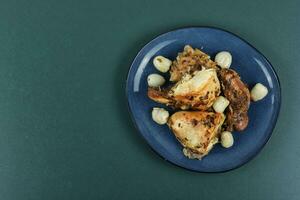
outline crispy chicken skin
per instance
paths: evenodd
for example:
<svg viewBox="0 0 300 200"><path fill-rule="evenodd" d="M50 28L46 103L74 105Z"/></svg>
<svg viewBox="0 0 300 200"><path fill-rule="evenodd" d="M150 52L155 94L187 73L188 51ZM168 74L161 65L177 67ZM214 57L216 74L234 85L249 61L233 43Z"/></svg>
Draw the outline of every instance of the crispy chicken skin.
<svg viewBox="0 0 300 200"><path fill-rule="evenodd" d="M169 90L167 89L162 89L150 87L148 89L148 97L153 100L159 103L166 104L168 106L174 106L175 103L173 99L170 99L172 98L168 96L168 94Z"/></svg>
<svg viewBox="0 0 300 200"><path fill-rule="evenodd" d="M198 71L204 69L209 69L211 68L216 69L217 67L215 62L210 59L210 56L198 49L193 49L190 45L186 45L183 52L179 53L175 61L172 63L170 71L170 81L175 82L179 81L186 74L191 74L196 71Z"/></svg>
<svg viewBox="0 0 300 200"><path fill-rule="evenodd" d="M184 148L183 152L190 158L196 158L200 159L204 156L207 155L212 148L214 144L218 142L218 135L225 118L224 114L220 113L207 112L199 111L181 111L175 113L170 117L168 121L168 125L178 140Z"/></svg>
<svg viewBox="0 0 300 200"><path fill-rule="evenodd" d="M200 110L206 110L211 107L217 96L219 96L221 89L219 79L218 81L216 70L212 69L207 69L209 70L196 71L191 75L187 74L179 81L169 89L165 89L159 90L159 88L153 88L149 87L148 92L148 97L154 101L185 110L187 109Z"/></svg>
<svg viewBox="0 0 300 200"><path fill-rule="evenodd" d="M226 130L231 131L235 130L240 131L244 130L247 126L249 121L247 113L249 108L250 102L250 93L247 87L242 81L239 76L234 70L230 69L221 69L219 72L219 76L221 83L223 92L225 96L230 102L226 114L227 118L226 119L226 123L227 127Z"/></svg>

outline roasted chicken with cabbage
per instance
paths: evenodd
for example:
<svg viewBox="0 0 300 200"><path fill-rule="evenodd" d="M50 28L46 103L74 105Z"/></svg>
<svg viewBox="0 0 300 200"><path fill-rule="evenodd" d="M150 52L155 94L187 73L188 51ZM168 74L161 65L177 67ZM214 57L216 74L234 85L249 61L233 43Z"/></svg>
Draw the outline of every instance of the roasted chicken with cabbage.
<svg viewBox="0 0 300 200"><path fill-rule="evenodd" d="M202 110L206 110L211 107L216 98L221 93L220 83L215 69L206 69L208 70L196 71L191 74L187 74L183 76L181 80L179 81L169 89L164 89L149 87L148 92L148 97L153 100L159 103L166 104L166 105L185 110L187 109Z"/></svg>
<svg viewBox="0 0 300 200"><path fill-rule="evenodd" d="M211 60L210 56L198 49L193 49L190 45L185 45L183 52L179 53L175 61L171 61L161 56L156 57L157 62L154 62L155 67L165 73L169 69L171 85L167 87L153 86L151 78L149 74L148 86L149 85L147 94L149 98L156 102L164 104L178 110L186 110L176 112L167 120L160 124L167 123L177 139L183 147L183 152L186 157L193 159L199 159L208 154L221 137L223 147L228 148L233 144L233 138L230 131L242 131L248 126L248 111L250 103L250 93L246 84L244 84L237 72L229 68L231 63L231 53L222 51L218 55L217 63ZM265 90L259 93L255 91L253 93L253 99L259 99L264 98L259 94L267 95L267 89L262 86L258 85L257 88L262 88ZM166 115L167 110L155 108L152 112L152 116L157 117L153 120L158 122L160 111ZM224 141L227 137L231 141ZM165 82L162 79L161 83ZM223 56L230 56L227 58Z"/></svg>

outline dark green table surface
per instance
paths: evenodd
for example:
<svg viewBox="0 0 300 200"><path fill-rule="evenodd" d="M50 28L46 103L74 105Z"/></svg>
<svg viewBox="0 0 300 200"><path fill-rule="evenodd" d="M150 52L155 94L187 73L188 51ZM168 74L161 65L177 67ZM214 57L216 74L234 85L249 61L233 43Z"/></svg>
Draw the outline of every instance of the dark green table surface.
<svg viewBox="0 0 300 200"><path fill-rule="evenodd" d="M0 200L120 199L216 199L229 200L270 199L274 200L285 199L293 200L300 199L300 123L299 119L300 107L299 81L300 77L300 11L300 1L205 1L139 1L63 0L33 1L1 0L0 5ZM220 174L204 174L187 171L168 163L151 151L134 127L129 116L124 89L126 76L132 60L141 47L158 34L177 28L190 25L194 26L203 25L216 26L233 32L247 40L265 54L274 66L280 78L282 87L282 104L280 116L272 137L260 154L251 162L236 170Z"/></svg>

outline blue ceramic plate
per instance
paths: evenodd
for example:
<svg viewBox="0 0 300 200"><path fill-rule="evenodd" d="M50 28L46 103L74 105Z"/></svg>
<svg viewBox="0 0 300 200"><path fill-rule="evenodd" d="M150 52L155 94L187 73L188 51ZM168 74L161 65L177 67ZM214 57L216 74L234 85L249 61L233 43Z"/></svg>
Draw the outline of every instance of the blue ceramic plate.
<svg viewBox="0 0 300 200"><path fill-rule="evenodd" d="M129 107L134 122L140 133L154 150L165 159L176 165L192 170L202 172L221 172L230 170L238 167L246 163L259 153L270 137L276 122L280 108L281 97L280 92L280 86L278 78L270 63L260 52L244 40L229 32L211 27L193 27L175 30L161 35L155 38L142 48L134 60L128 74L126 90ZM262 100L251 104L249 112L249 124L244 132L233 132L235 144L232 148L226 149L217 144L209 154L201 160L191 160L185 157L182 152L182 147L166 125L161 126L155 123L151 117L151 111L153 107L163 107L173 113L172 109L166 107L151 100L147 96L147 76L152 73L161 73L156 70L152 63L153 56L162 55L172 60L176 58L178 52L181 52L186 44L190 44L193 47L201 49L213 58L217 52L225 50L231 52L233 59L231 68L237 71L241 77L243 81L251 87L255 84L259 82L265 85L269 91L268 95ZM168 78L168 73L162 75Z"/></svg>

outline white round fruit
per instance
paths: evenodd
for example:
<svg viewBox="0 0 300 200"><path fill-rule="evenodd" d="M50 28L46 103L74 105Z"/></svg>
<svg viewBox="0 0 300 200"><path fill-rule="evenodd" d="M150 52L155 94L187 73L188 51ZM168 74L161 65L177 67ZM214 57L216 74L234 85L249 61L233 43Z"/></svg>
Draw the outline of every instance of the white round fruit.
<svg viewBox="0 0 300 200"><path fill-rule="evenodd" d="M172 61L162 56L157 56L153 59L153 63L155 67L155 68L161 72L165 73L166 72L169 70L172 63Z"/></svg>
<svg viewBox="0 0 300 200"><path fill-rule="evenodd" d="M162 125L167 123L169 116L169 112L166 110L162 108L153 108L152 113L152 117L153 121L154 121L159 124Z"/></svg>
<svg viewBox="0 0 300 200"><path fill-rule="evenodd" d="M251 93L251 98L253 101L257 101L262 99L268 94L268 90L267 87L266 87L262 84L260 83L258 83L252 88Z"/></svg>
<svg viewBox="0 0 300 200"><path fill-rule="evenodd" d="M221 145L225 148L230 148L234 143L234 139L231 132L225 131L221 133Z"/></svg>
<svg viewBox="0 0 300 200"><path fill-rule="evenodd" d="M224 97L222 96L218 96L213 105L214 110L219 113L223 113L226 108L229 104L230 103L229 100L228 100Z"/></svg>
<svg viewBox="0 0 300 200"><path fill-rule="evenodd" d="M229 68L232 62L232 57L230 53L226 51L221 51L223 52L219 52L215 57L215 62L222 68Z"/></svg>
<svg viewBox="0 0 300 200"><path fill-rule="evenodd" d="M158 87L164 84L165 82L165 81L164 77L158 74L150 74L147 78L148 86L153 87Z"/></svg>

